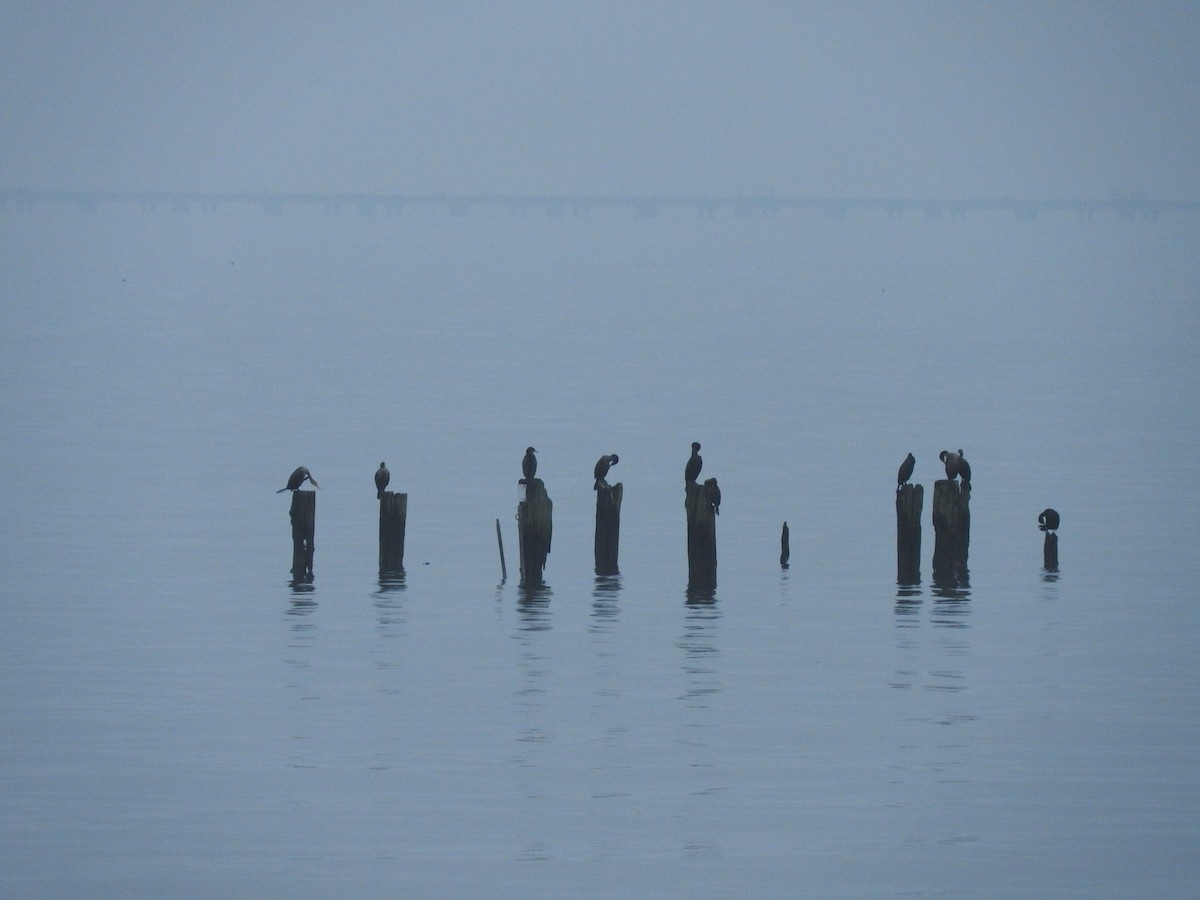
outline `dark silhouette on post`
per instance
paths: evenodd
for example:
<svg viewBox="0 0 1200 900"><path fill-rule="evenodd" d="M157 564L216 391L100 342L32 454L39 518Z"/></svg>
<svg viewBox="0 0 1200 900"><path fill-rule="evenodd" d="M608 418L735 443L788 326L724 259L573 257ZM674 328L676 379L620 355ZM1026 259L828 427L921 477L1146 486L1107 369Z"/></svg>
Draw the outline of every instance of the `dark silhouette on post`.
<svg viewBox="0 0 1200 900"><path fill-rule="evenodd" d="M1056 531L1060 524L1060 514L1052 508L1046 508L1038 517L1039 529L1045 533L1044 548L1044 569L1051 572L1058 572L1058 538Z"/></svg>
<svg viewBox="0 0 1200 900"><path fill-rule="evenodd" d="M610 487L605 483L597 487L594 547L595 575L619 575L618 561L619 549L620 513L624 486L620 483Z"/></svg>
<svg viewBox="0 0 1200 900"><path fill-rule="evenodd" d="M552 529L552 504L541 479L526 477L524 481L525 497L518 505L517 515L520 556L520 588L540 588L544 584L543 575L546 559L551 549ZM527 454L527 460L533 457Z"/></svg>
<svg viewBox="0 0 1200 900"><path fill-rule="evenodd" d="M607 486L606 477L611 467L619 462L619 458L617 454L608 454L600 457L594 468L594 490L598 490L603 486Z"/></svg>
<svg viewBox="0 0 1200 900"><path fill-rule="evenodd" d="M920 582L920 560L922 533L920 519L923 507L923 485L901 483L895 495L897 530L897 582L902 585L912 585Z"/></svg>
<svg viewBox="0 0 1200 900"><path fill-rule="evenodd" d="M381 573L399 573L404 571L403 565L408 494L389 491L381 491L379 509L379 569Z"/></svg>
<svg viewBox="0 0 1200 900"><path fill-rule="evenodd" d="M714 507L710 501L708 491L692 479L685 484L685 506L687 522L689 576L688 591L704 591L716 589L717 556L715 522L716 518Z"/></svg>
<svg viewBox="0 0 1200 900"><path fill-rule="evenodd" d="M377 491L377 499L383 500L383 494L390 481L390 472L387 468L384 462L381 461L380 465L375 474L374 478Z"/></svg>
<svg viewBox="0 0 1200 900"><path fill-rule="evenodd" d="M311 482L315 487L319 488L319 486L306 467L300 466L295 469L291 474L284 488L279 489L276 493L281 493L285 491L297 491L306 480Z"/></svg>
<svg viewBox="0 0 1200 900"><path fill-rule="evenodd" d="M684 471L685 484L691 484L695 483L701 471L703 463L702 458L699 453L701 446L699 442L693 442L691 446L692 451L691 456L685 465L685 473Z"/></svg>
<svg viewBox="0 0 1200 900"><path fill-rule="evenodd" d="M951 479L935 481L933 502L932 519L935 532L935 544L932 567L934 581L944 584L966 583L968 574L967 565L969 548L970 520L969 502L971 490L970 482L960 483ZM948 471L951 465L947 462Z"/></svg>
<svg viewBox="0 0 1200 900"><path fill-rule="evenodd" d="M527 447L522 463L523 478L519 480L518 484L525 484L535 476L537 471L538 461L535 455L537 451L532 447Z"/></svg>
<svg viewBox="0 0 1200 900"><path fill-rule="evenodd" d="M291 572L295 581L312 583L313 575L313 567L315 524L315 492L293 490L290 513L293 547L293 555Z"/></svg>
<svg viewBox="0 0 1200 900"><path fill-rule="evenodd" d="M897 480L897 491L901 490L902 487L908 483L914 471L915 465L915 456L910 452L900 466L898 471Z"/></svg>
<svg viewBox="0 0 1200 900"><path fill-rule="evenodd" d="M785 569L789 568L790 550L790 543L789 528L786 521L782 525L780 565Z"/></svg>

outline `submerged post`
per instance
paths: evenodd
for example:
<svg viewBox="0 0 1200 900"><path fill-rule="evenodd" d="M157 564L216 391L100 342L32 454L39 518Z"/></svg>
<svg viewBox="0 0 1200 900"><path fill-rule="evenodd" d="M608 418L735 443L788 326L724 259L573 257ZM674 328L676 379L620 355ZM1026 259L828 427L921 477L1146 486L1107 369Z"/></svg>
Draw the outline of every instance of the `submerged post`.
<svg viewBox="0 0 1200 900"><path fill-rule="evenodd" d="M957 480L943 479L935 482L933 502L932 519L935 532L935 545L932 568L935 580L966 581L970 530L970 482L960 484Z"/></svg>
<svg viewBox="0 0 1200 900"><path fill-rule="evenodd" d="M611 487L606 484L599 485L596 490L596 512L594 546L595 575L619 575L618 561L619 547L620 513L623 496L623 484L619 483Z"/></svg>
<svg viewBox="0 0 1200 900"><path fill-rule="evenodd" d="M790 551L790 541L789 528L786 521L782 525L781 542L781 550L780 561L781 567L785 569L789 567Z"/></svg>
<svg viewBox="0 0 1200 900"><path fill-rule="evenodd" d="M896 491L897 547L897 581L901 584L910 585L920 583L921 526L920 519L923 507L923 485L904 484Z"/></svg>
<svg viewBox="0 0 1200 900"><path fill-rule="evenodd" d="M403 564L407 506L407 494L383 491L380 498L379 513L379 572L404 572Z"/></svg>
<svg viewBox="0 0 1200 900"><path fill-rule="evenodd" d="M520 556L520 588L537 588L543 586L543 572L547 556L551 550L552 527L552 502L547 494L542 479L526 478L525 483L525 497L518 505L517 515Z"/></svg>
<svg viewBox="0 0 1200 900"><path fill-rule="evenodd" d="M714 508L703 485L690 481L685 484L685 505L687 524L689 574L688 590L710 590L716 587L717 558Z"/></svg>
<svg viewBox="0 0 1200 900"><path fill-rule="evenodd" d="M290 517L292 529L293 555L291 573L297 581L311 581L313 577L313 566L315 523L315 492L295 490L292 494Z"/></svg>

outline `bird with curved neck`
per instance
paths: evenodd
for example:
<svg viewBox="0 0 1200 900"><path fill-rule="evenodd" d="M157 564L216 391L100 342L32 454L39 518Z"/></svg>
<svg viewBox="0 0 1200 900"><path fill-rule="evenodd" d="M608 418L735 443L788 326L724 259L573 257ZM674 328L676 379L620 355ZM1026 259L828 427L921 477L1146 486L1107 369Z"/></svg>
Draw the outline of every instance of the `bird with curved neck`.
<svg viewBox="0 0 1200 900"><path fill-rule="evenodd" d="M601 455L594 468L594 490L598 490L602 485L607 487L606 477L611 467L619 462L619 458L617 454Z"/></svg>
<svg viewBox="0 0 1200 900"><path fill-rule="evenodd" d="M319 486L306 467L300 466L293 471L289 477L286 486L278 490L277 493L281 493L285 491L297 491L306 480L311 482L315 488Z"/></svg>

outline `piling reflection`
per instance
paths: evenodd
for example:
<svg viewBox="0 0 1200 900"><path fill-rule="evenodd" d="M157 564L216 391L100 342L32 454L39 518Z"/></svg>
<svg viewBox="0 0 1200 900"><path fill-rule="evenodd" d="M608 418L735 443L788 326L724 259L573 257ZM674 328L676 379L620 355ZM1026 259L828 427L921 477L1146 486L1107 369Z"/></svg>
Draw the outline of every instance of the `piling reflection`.
<svg viewBox="0 0 1200 900"><path fill-rule="evenodd" d="M684 652L683 667L685 690L682 698L689 708L707 709L711 698L722 690L717 665L720 655L716 640L717 636L717 624L721 617L720 609L712 598L704 602L693 603L689 598L683 633L676 646Z"/></svg>
<svg viewBox="0 0 1200 900"><path fill-rule="evenodd" d="M550 609L550 600L553 593L547 584L536 587L518 589L517 606L521 631L538 631L549 630L551 626Z"/></svg>
<svg viewBox="0 0 1200 900"><path fill-rule="evenodd" d="M385 637L391 637L400 633L406 623L401 600L406 587L403 571L379 574L378 589L374 594L378 631Z"/></svg>
<svg viewBox="0 0 1200 900"><path fill-rule="evenodd" d="M919 584L909 584L902 582L898 582L894 606L897 627L911 627L919 624L919 616L922 605L922 591Z"/></svg>
<svg viewBox="0 0 1200 900"><path fill-rule="evenodd" d="M596 576L592 594L592 631L607 631L612 624L617 620L619 608L618 601L621 588L620 575L602 575Z"/></svg>
<svg viewBox="0 0 1200 900"><path fill-rule="evenodd" d="M934 600L931 622L937 626L953 628L965 628L970 611L970 600L971 594L968 581L964 578L954 579L952 584L935 582L932 592Z"/></svg>

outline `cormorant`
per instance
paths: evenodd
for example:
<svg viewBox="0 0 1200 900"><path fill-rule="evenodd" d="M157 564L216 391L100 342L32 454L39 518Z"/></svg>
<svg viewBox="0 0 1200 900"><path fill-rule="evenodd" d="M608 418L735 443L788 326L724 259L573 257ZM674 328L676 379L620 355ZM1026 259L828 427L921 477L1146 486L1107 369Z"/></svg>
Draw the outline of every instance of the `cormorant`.
<svg viewBox="0 0 1200 900"><path fill-rule="evenodd" d="M691 456L686 464L684 473L685 483L695 483L697 478L701 471L703 463L702 459L699 453L701 446L699 442L693 442L691 446L692 450Z"/></svg>
<svg viewBox="0 0 1200 900"><path fill-rule="evenodd" d="M963 483L968 484L971 482L971 469L970 465L966 459L963 450L959 447L958 454L958 471Z"/></svg>
<svg viewBox="0 0 1200 900"><path fill-rule="evenodd" d="M390 481L390 473L385 464L382 460L375 474L374 478L377 489L377 499L382 499L383 494Z"/></svg>
<svg viewBox="0 0 1200 900"><path fill-rule="evenodd" d="M602 483L607 486L605 479L608 472L611 466L619 463L619 458L617 454L606 455L601 456L597 462L594 469L594 490L598 490Z"/></svg>
<svg viewBox="0 0 1200 900"><path fill-rule="evenodd" d="M289 477L285 487L276 492L281 493L285 491L297 491L306 479L311 482L314 486L319 488L319 486L306 467L300 466L293 471Z"/></svg>
<svg viewBox="0 0 1200 900"><path fill-rule="evenodd" d="M907 483L913 474L915 466L915 456L910 452L900 466L898 471L897 482L897 490Z"/></svg>
<svg viewBox="0 0 1200 900"><path fill-rule="evenodd" d="M525 454L522 461L522 470L524 477L517 483L525 484L534 478L537 470L537 457L534 455L537 451L532 447L527 447Z"/></svg>
<svg viewBox="0 0 1200 900"><path fill-rule="evenodd" d="M958 474L961 460L961 455L943 449L939 454L939 459L944 463L946 475L949 480L954 480Z"/></svg>
<svg viewBox="0 0 1200 900"><path fill-rule="evenodd" d="M1038 517L1039 529L1044 532L1057 530L1060 524L1060 514L1052 508L1046 508Z"/></svg>
<svg viewBox="0 0 1200 900"><path fill-rule="evenodd" d="M719 515L719 509L721 501L721 492L716 478L708 478L704 483L704 487L706 499L713 508L715 514Z"/></svg>

